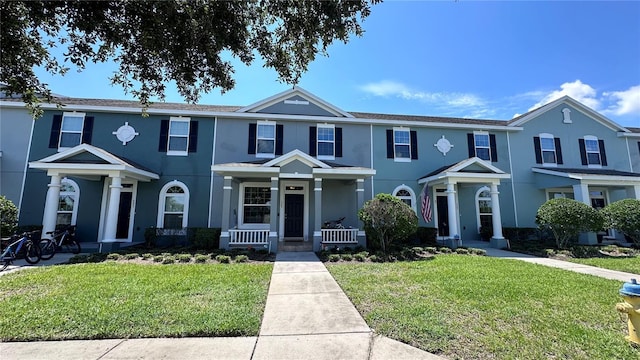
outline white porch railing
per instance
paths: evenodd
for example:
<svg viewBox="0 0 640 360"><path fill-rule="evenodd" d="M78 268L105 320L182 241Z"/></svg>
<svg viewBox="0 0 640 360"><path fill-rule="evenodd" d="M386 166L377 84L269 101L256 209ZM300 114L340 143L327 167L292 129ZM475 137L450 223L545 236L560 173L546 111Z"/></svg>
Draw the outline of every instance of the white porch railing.
<svg viewBox="0 0 640 360"><path fill-rule="evenodd" d="M354 243L358 243L357 237L359 229L321 229L322 239L322 244L333 244Z"/></svg>
<svg viewBox="0 0 640 360"><path fill-rule="evenodd" d="M269 244L269 230L251 230L233 229L229 229L229 238L230 236L229 245L244 245L265 244Z"/></svg>

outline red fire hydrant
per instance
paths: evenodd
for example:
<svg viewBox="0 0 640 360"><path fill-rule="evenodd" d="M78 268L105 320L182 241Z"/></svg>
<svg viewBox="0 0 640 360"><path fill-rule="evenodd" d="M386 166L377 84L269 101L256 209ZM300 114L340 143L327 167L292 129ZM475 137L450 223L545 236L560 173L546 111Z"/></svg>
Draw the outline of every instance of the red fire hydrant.
<svg viewBox="0 0 640 360"><path fill-rule="evenodd" d="M628 341L637 346L640 346L640 284L637 283L636 279L631 279L631 282L624 283L622 287L619 291L625 302L623 302L616 304L616 310L621 313L624 313L628 315L628 329L629 335L625 337Z"/></svg>

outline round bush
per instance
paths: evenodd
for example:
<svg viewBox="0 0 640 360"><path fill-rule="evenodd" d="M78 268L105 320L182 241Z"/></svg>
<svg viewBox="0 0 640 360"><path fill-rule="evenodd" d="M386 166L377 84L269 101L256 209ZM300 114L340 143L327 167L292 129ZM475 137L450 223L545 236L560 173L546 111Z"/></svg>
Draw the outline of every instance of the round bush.
<svg viewBox="0 0 640 360"><path fill-rule="evenodd" d="M182 263L187 263L191 261L191 254L178 254L176 257L177 260Z"/></svg>
<svg viewBox="0 0 640 360"><path fill-rule="evenodd" d="M204 254L197 254L195 257L195 262L198 263L206 263L209 258L210 257Z"/></svg>
<svg viewBox="0 0 640 360"><path fill-rule="evenodd" d="M622 232L630 238L635 244L640 245L640 200L636 199L624 199L612 203L606 206L602 211L604 219L605 225L610 228L614 228Z"/></svg>
<svg viewBox="0 0 640 360"><path fill-rule="evenodd" d="M579 234L586 231L600 231L604 226L604 218L599 212L587 204L570 199L564 198L558 198L547 201L538 209L535 222L539 225L550 229L554 235L557 247L563 249L576 241Z"/></svg>

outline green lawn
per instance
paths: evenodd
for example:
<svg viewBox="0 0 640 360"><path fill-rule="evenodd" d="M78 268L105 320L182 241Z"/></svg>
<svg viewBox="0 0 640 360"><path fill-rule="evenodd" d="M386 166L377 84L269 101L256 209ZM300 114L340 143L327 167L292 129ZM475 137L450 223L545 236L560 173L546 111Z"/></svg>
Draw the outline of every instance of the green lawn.
<svg viewBox="0 0 640 360"><path fill-rule="evenodd" d="M576 263L614 270L626 272L634 274L640 274L640 257L629 257L627 258L571 258L569 261Z"/></svg>
<svg viewBox="0 0 640 360"><path fill-rule="evenodd" d="M622 283L518 261L475 256L437 255L434 260L415 262L344 264L326 264L329 270L372 328L379 333L434 353L451 358L480 359L632 359L640 358L640 351L633 349L624 339L626 332L626 322L615 309L615 304L621 300L618 293Z"/></svg>
<svg viewBox="0 0 640 360"><path fill-rule="evenodd" d="M209 264L147 265L106 262L107 263L57 266L22 271L0 276L0 341L157 337L218 336L254 336L258 334L267 294L273 264Z"/></svg>

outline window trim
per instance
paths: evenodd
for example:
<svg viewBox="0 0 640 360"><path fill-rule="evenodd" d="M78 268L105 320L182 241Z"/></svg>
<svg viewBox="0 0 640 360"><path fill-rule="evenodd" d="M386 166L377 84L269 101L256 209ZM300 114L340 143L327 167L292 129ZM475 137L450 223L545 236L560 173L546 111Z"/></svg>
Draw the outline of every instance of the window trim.
<svg viewBox="0 0 640 360"><path fill-rule="evenodd" d="M406 127L393 127L393 143L394 161L399 162L411 162L412 158L411 157L411 132L410 128ZM407 139L408 139L407 143L396 143L396 132L406 132L408 136ZM398 157L396 150L396 146L407 146L408 150L408 157Z"/></svg>
<svg viewBox="0 0 640 360"><path fill-rule="evenodd" d="M277 129L277 122L271 121L263 120L265 121L258 121L256 124L256 137L255 156L258 158L275 158L276 147ZM258 144L260 140L273 140L273 152L269 153L263 153L259 152L259 148ZM260 132L259 129L261 125L266 126L273 126L273 138L261 138L259 135Z"/></svg>
<svg viewBox="0 0 640 360"><path fill-rule="evenodd" d="M78 145L82 144L82 139L84 132L85 121L86 117L86 113L82 112L63 112L62 119L60 125L60 132L58 136L58 151L63 151L71 148ZM67 131L63 130L64 126L65 118L68 117L82 117L81 130L79 131ZM65 132L67 133L80 134L80 139L79 143L73 146L61 146L62 137Z"/></svg>
<svg viewBox="0 0 640 360"><path fill-rule="evenodd" d="M412 188L404 184L398 186L392 191L392 195L397 198L401 200L408 199L412 202L410 206L414 212L415 213L417 214L417 210L416 197L415 193ZM398 196L397 193L402 190L403 190L407 191L410 195L409 197L403 196Z"/></svg>
<svg viewBox="0 0 640 360"><path fill-rule="evenodd" d="M244 182L240 184L238 200L238 223L238 228L243 229L270 230L270 223L263 223L259 224L251 223L244 223L244 214L245 188L249 187L268 188L271 192L271 184L268 182ZM271 198L269 203L264 205L269 207L271 213L271 203L273 200ZM270 216L272 215L270 212Z"/></svg>
<svg viewBox="0 0 640 360"><path fill-rule="evenodd" d="M474 131L473 134L473 140L475 156L479 158L484 161L487 161L492 162L493 160L491 154L491 138L489 132L483 131ZM477 135L486 136L487 140L487 146L478 146L478 142L476 140L476 136L479 136ZM486 148L488 152L488 155L489 159L483 159L478 156L478 148L484 149Z"/></svg>
<svg viewBox="0 0 640 360"><path fill-rule="evenodd" d="M167 155L172 156L187 156L189 149L189 144L191 128L191 119L188 117L170 117L169 122L169 126L167 134ZM187 135L171 135L171 125L175 122L187 122ZM186 138L186 143L185 150L170 150L170 143L172 137L177 138Z"/></svg>
<svg viewBox="0 0 640 360"><path fill-rule="evenodd" d="M583 137L584 141L585 150L585 154L587 162L587 166L590 168L601 168L602 166L602 157L601 153L600 144L598 137L591 135L587 135ZM587 145L587 141L595 141L595 142L597 146L597 151L591 151L589 150ZM599 161L599 163L593 163L593 164L589 162L589 154L595 154L593 153L597 154Z"/></svg>
<svg viewBox="0 0 640 360"><path fill-rule="evenodd" d="M182 222L182 229L186 228L188 224L189 205L190 197L189 189L184 183L177 180L173 180L165 184L162 188L159 193L158 209L157 218L157 228L164 228L164 219L165 211L166 199L168 195L167 191L172 187L177 186L181 188L184 192L185 199L184 202L184 206Z"/></svg>
<svg viewBox="0 0 640 360"><path fill-rule="evenodd" d="M553 134L547 133L541 133L537 136L539 136L540 142L540 154L542 161L542 165L546 167L557 167L558 163L558 152L556 146L555 138ZM550 152L552 150L545 150L543 147L542 139L551 139L553 146L553 150L554 158L555 162L551 163L552 162L545 162L544 151Z"/></svg>
<svg viewBox="0 0 640 360"><path fill-rule="evenodd" d="M335 160L336 146L336 132L334 124L316 124L316 158L319 160ZM329 128L333 130L333 141L320 140L320 128ZM332 155L320 155L320 142L325 143L332 143Z"/></svg>
<svg viewBox="0 0 640 360"><path fill-rule="evenodd" d="M490 214L492 217L492 223L493 221L493 206L491 196L490 194L489 197L481 197L482 192L487 191L491 191L489 187L485 186L483 186L476 191L475 198L476 217L477 223L477 230L478 234L480 234L481 224L481 215L486 215L489 213L480 213L480 209L479 202L482 200L487 200L491 202L491 207L492 211Z"/></svg>
<svg viewBox="0 0 640 360"><path fill-rule="evenodd" d="M59 208L59 202L61 196L74 195L74 203L73 208L71 212L67 211L63 211L63 213L71 213L71 218L70 225L76 225L77 221L78 206L79 202L80 194L80 189L77 183L74 181L65 177L61 181L61 185L64 184L68 185L74 188L74 192L66 192L60 191L58 199L58 206L56 212L56 225L58 225L57 217L61 212Z"/></svg>

